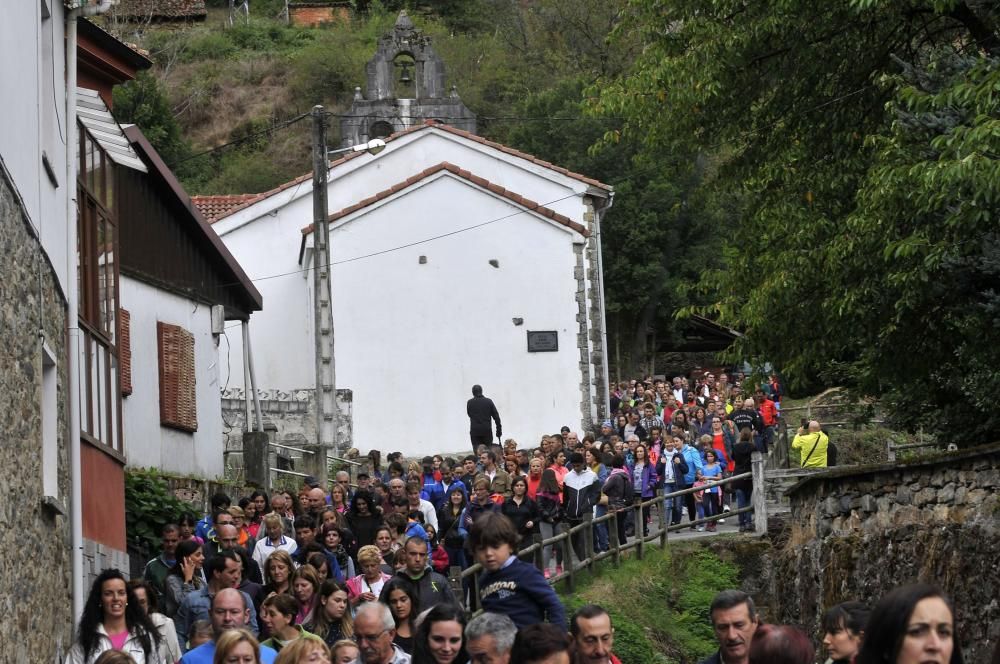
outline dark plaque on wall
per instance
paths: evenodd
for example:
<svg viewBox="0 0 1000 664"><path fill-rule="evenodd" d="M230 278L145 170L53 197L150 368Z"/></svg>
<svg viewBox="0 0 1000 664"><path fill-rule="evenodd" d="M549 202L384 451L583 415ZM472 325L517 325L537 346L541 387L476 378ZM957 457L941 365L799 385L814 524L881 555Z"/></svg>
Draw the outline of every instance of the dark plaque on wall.
<svg viewBox="0 0 1000 664"><path fill-rule="evenodd" d="M527 331L527 348L528 352L554 352L558 351L558 335L557 331Z"/></svg>

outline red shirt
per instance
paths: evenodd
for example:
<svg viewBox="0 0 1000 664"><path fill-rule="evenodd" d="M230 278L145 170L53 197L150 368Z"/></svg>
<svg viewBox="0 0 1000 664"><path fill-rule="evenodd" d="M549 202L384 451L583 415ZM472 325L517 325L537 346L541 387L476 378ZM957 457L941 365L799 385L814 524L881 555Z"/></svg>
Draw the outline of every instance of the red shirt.
<svg viewBox="0 0 1000 664"><path fill-rule="evenodd" d="M759 410L765 426L775 426L777 423L777 409L773 400L765 398L761 404Z"/></svg>

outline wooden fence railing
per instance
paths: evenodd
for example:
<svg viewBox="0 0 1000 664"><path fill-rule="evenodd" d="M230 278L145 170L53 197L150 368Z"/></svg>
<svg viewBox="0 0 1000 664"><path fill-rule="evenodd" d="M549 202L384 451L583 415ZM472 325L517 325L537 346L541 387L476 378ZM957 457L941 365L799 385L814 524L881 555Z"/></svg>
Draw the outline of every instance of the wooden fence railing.
<svg viewBox="0 0 1000 664"><path fill-rule="evenodd" d="M610 559L615 566L619 565L623 553L635 549L637 558L643 559L647 543L657 540L662 548L668 543L668 533L737 516L744 513L753 513L755 533L762 534L767 532L766 492L764 486L764 456L756 451L752 453L751 472L731 476L724 479L654 497L597 517L588 512L582 521L547 539L539 540L518 550L517 557L531 561L542 570L543 550L547 545L562 549L563 571L547 580L553 586L564 581L567 592L575 592L575 576L584 571L593 571L597 563ZM669 525L669 518L664 508L664 501L671 498L676 499L708 488L724 486L751 477L753 485L750 506L676 525ZM478 610L479 577L483 570L480 564L476 563L463 570L457 566L450 567L449 581L456 597L463 598L468 611ZM630 510L634 511L635 537L625 543L618 540L618 521ZM659 530L642 536L643 509L658 506ZM594 527L603 523L608 523L609 550L601 552L594 552ZM573 535L583 532L583 542L586 555L581 559L577 558L572 546Z"/></svg>

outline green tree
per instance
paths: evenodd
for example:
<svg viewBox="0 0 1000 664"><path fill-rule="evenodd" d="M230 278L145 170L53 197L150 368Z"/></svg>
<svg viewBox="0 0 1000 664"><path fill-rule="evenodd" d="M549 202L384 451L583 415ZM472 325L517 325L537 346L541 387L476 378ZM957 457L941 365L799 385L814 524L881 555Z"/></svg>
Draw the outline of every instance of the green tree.
<svg viewBox="0 0 1000 664"><path fill-rule="evenodd" d="M962 431L945 407L958 401L982 416L963 384L967 375L981 387L993 385L974 369L993 360L982 340L990 278L995 279L996 262L983 254L985 231L995 230L997 105L995 75L998 40L994 5L953 0L860 0L825 3L786 0L751 3L714 0L633 0L627 26L642 35L645 47L627 76L602 81L599 112L624 117L624 137L643 136L649 145L678 150L699 149L722 159L716 189L739 193L738 223L726 246L724 267L703 274L702 291L713 302L702 310L748 333L733 349L733 357L772 361L784 370L794 386L840 381L864 393L883 396L908 425L920 419L914 407L930 405L939 430L953 437Z"/></svg>
<svg viewBox="0 0 1000 664"><path fill-rule="evenodd" d="M174 116L166 95L153 74L148 71L140 71L134 80L115 87L113 91L114 113L119 122L136 124L167 164L180 160L188 154L189 147L182 137L180 126Z"/></svg>

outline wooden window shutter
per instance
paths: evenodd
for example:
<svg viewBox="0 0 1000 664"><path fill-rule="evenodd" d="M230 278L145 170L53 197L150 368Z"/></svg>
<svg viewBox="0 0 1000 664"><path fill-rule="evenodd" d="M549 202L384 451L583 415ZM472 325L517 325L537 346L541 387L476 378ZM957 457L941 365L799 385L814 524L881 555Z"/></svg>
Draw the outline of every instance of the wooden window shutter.
<svg viewBox="0 0 1000 664"><path fill-rule="evenodd" d="M130 325L130 312L125 309L120 309L118 321L119 327L118 334L119 368L120 391L123 396L127 396L132 394L133 389L131 377L131 348Z"/></svg>
<svg viewBox="0 0 1000 664"><path fill-rule="evenodd" d="M196 393L194 353L194 336L189 332L180 326L159 322L157 326L161 425L189 432L197 431Z"/></svg>

